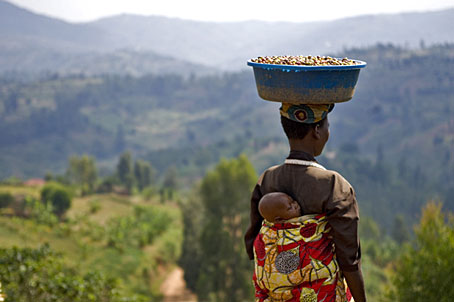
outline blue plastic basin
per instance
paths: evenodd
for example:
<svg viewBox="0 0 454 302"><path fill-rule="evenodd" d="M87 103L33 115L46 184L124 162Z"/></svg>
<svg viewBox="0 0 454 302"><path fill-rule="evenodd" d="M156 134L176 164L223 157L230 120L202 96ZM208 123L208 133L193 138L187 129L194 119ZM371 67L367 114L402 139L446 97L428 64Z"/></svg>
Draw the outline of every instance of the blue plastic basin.
<svg viewBox="0 0 454 302"><path fill-rule="evenodd" d="M350 100L353 96L359 75L360 69L365 67L367 63L362 61L354 60L360 64L354 65L316 66L288 65L279 65L255 63L249 60L246 64L253 67L253 69L258 93L261 98L269 101L293 103L314 104L323 104L344 102Z"/></svg>

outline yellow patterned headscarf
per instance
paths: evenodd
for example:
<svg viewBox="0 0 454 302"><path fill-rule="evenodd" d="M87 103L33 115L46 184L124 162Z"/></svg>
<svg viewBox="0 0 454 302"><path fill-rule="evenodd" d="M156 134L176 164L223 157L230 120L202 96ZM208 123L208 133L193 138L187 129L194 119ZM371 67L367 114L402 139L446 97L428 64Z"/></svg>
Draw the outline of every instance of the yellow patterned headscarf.
<svg viewBox="0 0 454 302"><path fill-rule="evenodd" d="M307 123L309 124L316 123L324 119L327 115L334 108L334 104L298 104L282 103L280 110L280 114L285 117L291 120L302 123Z"/></svg>

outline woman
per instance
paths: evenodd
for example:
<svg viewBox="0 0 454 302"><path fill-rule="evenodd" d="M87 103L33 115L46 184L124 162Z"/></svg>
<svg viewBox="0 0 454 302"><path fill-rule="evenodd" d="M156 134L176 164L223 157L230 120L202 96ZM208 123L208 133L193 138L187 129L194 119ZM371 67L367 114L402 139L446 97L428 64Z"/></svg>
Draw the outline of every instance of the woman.
<svg viewBox="0 0 454 302"><path fill-rule="evenodd" d="M335 105L296 105L283 103L280 110L282 127L288 139L290 149L290 153L284 164L267 169L260 177L252 195L251 201L250 224L245 236L246 249L250 259L258 258L254 250L254 242L259 236L263 220L258 210L258 203L265 194L272 192L284 192L299 202L303 215L322 215L328 223L329 238L334 249L335 258L339 266L341 278L345 278L355 302L361 302L366 301L363 278L360 264L361 254L358 233L359 212L353 188L340 174L334 171L327 170L316 162L315 157L321 154L329 136L329 124L327 116ZM280 301L304 301L303 292L314 291L318 302L326 298L319 286L314 288L314 280L309 280L306 287L295 290L291 299L284 298ZM274 301L261 291L256 288L256 295L257 301ZM335 301L336 293L330 293L331 301ZM301 262L298 269L301 269Z"/></svg>

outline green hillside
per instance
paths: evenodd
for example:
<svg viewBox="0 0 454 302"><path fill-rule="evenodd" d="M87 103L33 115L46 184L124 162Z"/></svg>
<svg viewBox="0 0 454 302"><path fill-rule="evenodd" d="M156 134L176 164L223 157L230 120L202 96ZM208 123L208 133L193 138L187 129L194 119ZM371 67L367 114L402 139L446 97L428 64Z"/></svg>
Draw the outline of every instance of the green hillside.
<svg viewBox="0 0 454 302"><path fill-rule="evenodd" d="M0 153L0 178L15 176L20 178L41 177L48 171L58 174L63 174L68 156L86 154L96 156L101 175L111 174L115 160L122 151L131 150L135 157L148 160L161 176L171 166L177 167L180 184L188 188L222 157L230 158L246 152L259 173L268 166L282 162L288 150L279 123L278 104L260 100L256 91L252 71L214 76L184 78L177 75L150 75L137 78L117 76L94 77L74 76L70 77L48 76L40 79L19 81L12 78L3 78L0 83ZM372 48L347 50L343 55L368 61L368 66L361 73L356 93L352 101L338 105L330 115L331 137L321 161L349 176L363 200L368 200L365 207L370 215L378 215L372 206L380 193L387 209L379 220L390 222L396 210L417 215L421 205L429 199L440 199L450 208L454 208L448 198L454 191L454 120L454 45L442 45L412 50L379 44ZM400 198L402 185L409 193ZM344 153L354 155L354 159L346 160ZM399 208L399 199L404 199L405 206ZM372 171L379 163L383 171Z"/></svg>
<svg viewBox="0 0 454 302"><path fill-rule="evenodd" d="M160 296L159 286L173 267L180 254L182 235L182 222L180 209L175 203L169 202L165 204L152 200L147 202L138 196L132 197L110 194L99 194L75 198L65 220L54 224L45 223L39 216L27 217L13 216L10 208L0 209L0 244L4 249L14 247L37 248L47 243L54 251L60 253L65 265L76 268L82 273L98 272L120 281L119 287L124 294L131 297L138 294L150 298ZM20 199L23 195L39 197L39 188L18 186L0 186L0 194L7 192ZM142 236L149 236L146 240L142 240Z"/></svg>

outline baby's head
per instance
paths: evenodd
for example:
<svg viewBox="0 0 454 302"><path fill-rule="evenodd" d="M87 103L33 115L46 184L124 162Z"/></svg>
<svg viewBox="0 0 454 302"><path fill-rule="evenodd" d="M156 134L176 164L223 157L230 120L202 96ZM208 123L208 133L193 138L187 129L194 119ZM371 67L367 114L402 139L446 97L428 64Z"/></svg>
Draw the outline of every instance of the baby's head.
<svg viewBox="0 0 454 302"><path fill-rule="evenodd" d="M281 192L274 192L266 194L262 197L259 203L259 211L263 218L270 222L274 223L279 222L300 216L301 216L301 209L299 203L286 194Z"/></svg>

